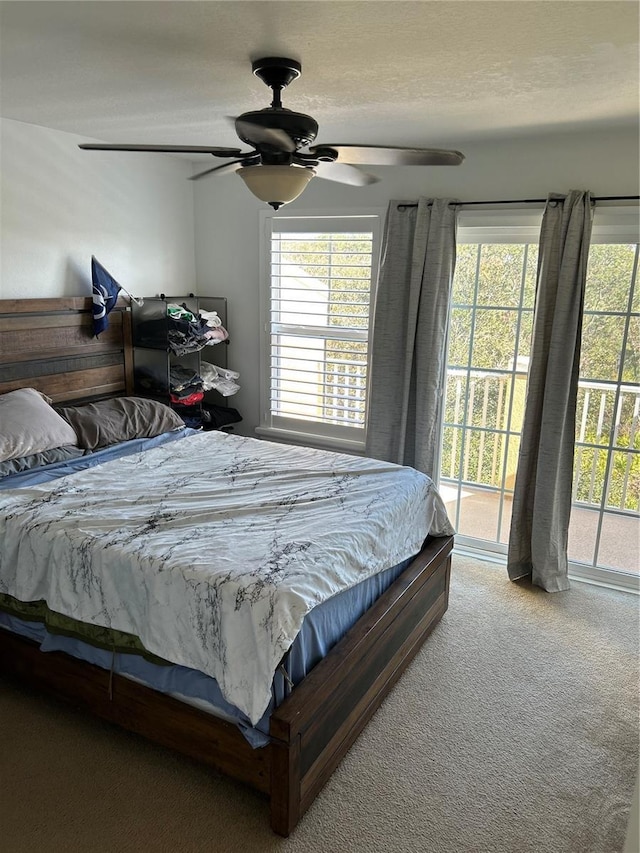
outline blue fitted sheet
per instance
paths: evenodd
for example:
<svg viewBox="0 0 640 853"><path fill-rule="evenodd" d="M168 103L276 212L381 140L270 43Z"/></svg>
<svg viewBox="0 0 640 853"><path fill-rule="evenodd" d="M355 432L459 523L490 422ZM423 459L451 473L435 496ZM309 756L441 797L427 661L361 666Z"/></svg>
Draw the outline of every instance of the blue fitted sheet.
<svg viewBox="0 0 640 853"><path fill-rule="evenodd" d="M80 457L39 467L34 469L23 471L0 478L0 490L32 486L51 481L59 478L103 463L108 461L156 447L197 433L199 431L188 428L184 428L169 432L150 438L134 439L92 452Z"/></svg>
<svg viewBox="0 0 640 853"><path fill-rule="evenodd" d="M215 679L198 671L177 665L157 665L136 654L115 653L75 639L51 633L39 622L22 620L0 611L0 626L39 643L42 651L60 651L119 674L132 677L155 689L207 708L237 725L254 749L269 743L268 731L271 711L287 697L292 685L298 684L335 644L397 578L410 562L411 558L332 597L308 613L301 630L274 677L271 702L261 720L253 728L245 715L225 700ZM195 433L190 428L147 439L136 439L78 458L11 475L0 480L0 489L36 485L126 455L144 450Z"/></svg>

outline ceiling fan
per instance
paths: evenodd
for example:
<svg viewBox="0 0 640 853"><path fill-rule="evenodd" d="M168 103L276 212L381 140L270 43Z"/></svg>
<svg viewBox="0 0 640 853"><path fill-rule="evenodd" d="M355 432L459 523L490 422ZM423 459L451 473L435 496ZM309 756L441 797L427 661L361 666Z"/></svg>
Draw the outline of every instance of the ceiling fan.
<svg viewBox="0 0 640 853"><path fill-rule="evenodd" d="M301 64L296 60L278 57L267 57L252 62L252 71L272 90L273 98L271 105L261 110L245 112L234 120L236 132L241 141L250 146L251 150L206 146L105 144L99 143L79 144L81 149L96 150L189 153L205 153L231 161L191 176L190 180L198 180L207 176L237 172L254 195L276 209L298 197L314 176L324 179L355 186L363 186L376 182L380 179L357 167L364 165L460 165L465 156L457 150L426 149L347 144L314 144L319 125L311 116L284 108L281 101L281 91L301 74Z"/></svg>

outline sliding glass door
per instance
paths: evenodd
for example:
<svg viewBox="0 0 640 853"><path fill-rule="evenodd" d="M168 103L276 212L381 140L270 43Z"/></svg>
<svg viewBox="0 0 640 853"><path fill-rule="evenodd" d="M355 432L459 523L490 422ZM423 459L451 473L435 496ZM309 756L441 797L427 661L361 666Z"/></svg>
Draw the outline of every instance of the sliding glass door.
<svg viewBox="0 0 640 853"><path fill-rule="evenodd" d="M506 555L514 485L525 401L533 318L537 261L537 228L514 225L465 228L461 223L451 313L440 485L461 546ZM611 229L595 227L589 260L578 396L572 514L569 535L569 555L573 572L602 580L611 570L637 576L640 571L640 293L638 282L638 245L634 242L616 242Z"/></svg>

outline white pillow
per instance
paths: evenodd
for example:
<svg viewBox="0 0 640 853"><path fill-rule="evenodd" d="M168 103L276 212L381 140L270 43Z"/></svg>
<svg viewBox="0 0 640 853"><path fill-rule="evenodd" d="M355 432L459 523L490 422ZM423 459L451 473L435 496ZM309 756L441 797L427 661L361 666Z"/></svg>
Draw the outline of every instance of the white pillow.
<svg viewBox="0 0 640 853"><path fill-rule="evenodd" d="M0 462L41 452L65 445L78 445L78 440L75 431L49 404L49 398L32 388L24 388L0 395Z"/></svg>

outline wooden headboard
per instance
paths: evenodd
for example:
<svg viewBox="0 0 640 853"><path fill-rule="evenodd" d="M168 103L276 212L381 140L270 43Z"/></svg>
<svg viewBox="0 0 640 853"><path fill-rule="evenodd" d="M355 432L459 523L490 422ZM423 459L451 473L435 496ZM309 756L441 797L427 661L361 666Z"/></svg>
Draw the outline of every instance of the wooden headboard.
<svg viewBox="0 0 640 853"><path fill-rule="evenodd" d="M130 310L125 300L119 300L109 315L109 328L97 338L93 334L91 297L62 297L56 298L0 300L0 394L24 387L33 387L50 397L56 403L75 402L133 393L133 359Z"/></svg>

